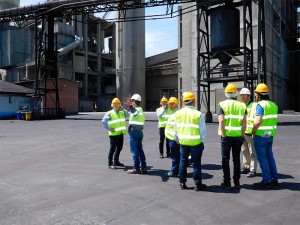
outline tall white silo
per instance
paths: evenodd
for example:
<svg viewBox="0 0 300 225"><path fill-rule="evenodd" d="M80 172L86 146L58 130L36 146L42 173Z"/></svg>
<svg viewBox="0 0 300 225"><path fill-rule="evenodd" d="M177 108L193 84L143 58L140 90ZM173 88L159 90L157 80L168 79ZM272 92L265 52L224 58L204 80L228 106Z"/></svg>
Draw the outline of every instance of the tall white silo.
<svg viewBox="0 0 300 225"><path fill-rule="evenodd" d="M0 10L8 9L11 8L15 8L20 6L20 0L0 0Z"/></svg>
<svg viewBox="0 0 300 225"><path fill-rule="evenodd" d="M140 94L142 98L142 106L145 106L146 101L145 100L145 20L137 20L139 21L121 22L116 23L116 81L117 95L123 102L126 97L130 96L136 93ZM141 9L127 10L126 14L126 18L144 18L145 14L145 9L143 8Z"/></svg>

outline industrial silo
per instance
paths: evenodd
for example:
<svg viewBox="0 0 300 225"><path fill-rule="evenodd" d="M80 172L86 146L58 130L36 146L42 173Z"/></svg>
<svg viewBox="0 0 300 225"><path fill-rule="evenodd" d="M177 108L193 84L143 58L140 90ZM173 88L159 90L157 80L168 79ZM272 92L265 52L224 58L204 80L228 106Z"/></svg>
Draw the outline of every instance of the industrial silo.
<svg viewBox="0 0 300 225"><path fill-rule="evenodd" d="M211 49L213 52L220 51L227 51L232 54L234 53L234 49L238 49L240 46L240 22L239 13L240 15L239 9L229 6L222 7L217 7L216 9L212 10L210 20L211 18ZM232 58L225 53L219 53L217 57L222 64L228 64Z"/></svg>
<svg viewBox="0 0 300 225"><path fill-rule="evenodd" d="M145 101L145 20L130 21L126 21L126 18L144 18L145 14L145 8L140 9L134 9L126 11L126 16L125 21L119 22L116 25L116 79L117 97L123 100L130 95L136 93L140 94L142 98L142 103L144 107ZM122 20L123 18L119 18Z"/></svg>
<svg viewBox="0 0 300 225"><path fill-rule="evenodd" d="M6 9L19 7L20 3L20 0L0 0L0 10L2 10Z"/></svg>

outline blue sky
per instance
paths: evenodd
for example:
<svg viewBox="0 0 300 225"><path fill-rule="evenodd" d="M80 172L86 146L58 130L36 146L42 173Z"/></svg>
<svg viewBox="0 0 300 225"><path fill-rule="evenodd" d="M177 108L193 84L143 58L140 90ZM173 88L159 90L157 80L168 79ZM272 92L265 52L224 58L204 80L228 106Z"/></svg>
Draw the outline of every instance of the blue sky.
<svg viewBox="0 0 300 225"><path fill-rule="evenodd" d="M177 17L174 18L158 20L146 20L146 57L150 56L178 48L178 32ZM166 12L166 7L154 7L146 9L146 15L163 14ZM22 6L47 2L42 0L20 0L20 6ZM177 11L177 6L174 6L174 11Z"/></svg>

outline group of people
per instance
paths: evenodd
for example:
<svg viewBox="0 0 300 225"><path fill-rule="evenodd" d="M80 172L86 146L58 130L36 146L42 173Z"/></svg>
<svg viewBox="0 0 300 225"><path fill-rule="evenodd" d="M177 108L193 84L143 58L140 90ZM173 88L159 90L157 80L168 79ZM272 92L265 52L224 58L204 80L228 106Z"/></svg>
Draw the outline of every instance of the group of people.
<svg viewBox="0 0 300 225"><path fill-rule="evenodd" d="M219 103L218 114L219 127L218 131L221 141L221 147L223 178L221 185L224 189L232 189L229 163L231 152L233 163L233 188L237 189L241 189L240 180L241 174L247 174L247 177L255 177L257 168L257 160L261 168L262 174L262 182L252 184L254 187L259 188L270 189L279 185L276 165L272 150L273 138L276 133L278 108L276 104L269 99L269 91L267 85L262 83L257 86L255 90L255 96L256 102L251 102L251 94L249 88L242 88L240 92L240 97L241 101L237 100L238 94L238 90L235 84L229 83L224 90L227 99ZM178 109L178 100L175 96L168 99L164 97L160 100L161 107L156 110L158 121L158 125L160 138L159 143L159 150L160 158L164 158L164 140L166 140L166 156L172 159L170 170L166 175L170 177L179 177L180 189L187 189L187 169L190 158L193 163L193 177L195 186L194 191L204 191L208 187L202 183L201 161L206 135L206 131L205 116L196 107L196 97L193 92L183 92L182 97L183 108ZM135 93L131 98L127 97L124 103L129 107L129 111L123 108L119 99L115 97L112 101L112 109L106 113L102 120L103 125L109 132L110 144L110 148L108 156L108 169L115 169L119 166L125 166L118 160L123 146L124 135L128 130L130 148L134 165L133 169L127 171L128 174L147 174L147 168L146 159L142 144L143 136L143 129L145 118L141 105L141 96ZM240 158L241 148L243 153L243 165L241 169ZM125 117L129 117L129 127L126 129Z"/></svg>

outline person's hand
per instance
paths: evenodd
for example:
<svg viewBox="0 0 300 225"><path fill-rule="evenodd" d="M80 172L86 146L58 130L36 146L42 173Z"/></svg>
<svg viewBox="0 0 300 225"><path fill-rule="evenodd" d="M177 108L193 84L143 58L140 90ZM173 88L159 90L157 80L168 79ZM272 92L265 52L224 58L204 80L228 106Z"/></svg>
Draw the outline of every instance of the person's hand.
<svg viewBox="0 0 300 225"><path fill-rule="evenodd" d="M163 105L163 109L166 110L167 106L168 105Z"/></svg>
<svg viewBox="0 0 300 225"><path fill-rule="evenodd" d="M130 106L132 104L131 101L130 97L126 97L125 100L124 104L127 104L125 105Z"/></svg>

